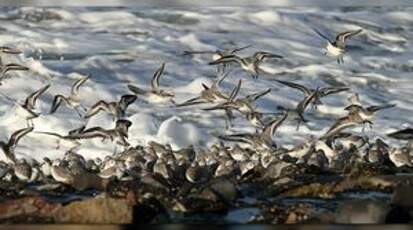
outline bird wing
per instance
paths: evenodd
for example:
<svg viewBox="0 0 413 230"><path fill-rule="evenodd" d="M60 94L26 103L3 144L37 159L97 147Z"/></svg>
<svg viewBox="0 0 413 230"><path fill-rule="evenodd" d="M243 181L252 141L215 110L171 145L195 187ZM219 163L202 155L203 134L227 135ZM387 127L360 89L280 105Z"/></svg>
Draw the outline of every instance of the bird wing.
<svg viewBox="0 0 413 230"><path fill-rule="evenodd" d="M306 108L310 103L316 96L318 93L318 89L308 95L302 100L298 104L296 108L296 110L298 114L302 120L302 121L306 121L303 115Z"/></svg>
<svg viewBox="0 0 413 230"><path fill-rule="evenodd" d="M229 55L227 55L220 58L216 60L209 63L209 65L215 65L223 63L236 62L238 62L242 59L238 56L233 54Z"/></svg>
<svg viewBox="0 0 413 230"><path fill-rule="evenodd" d="M99 138L97 137L104 138L108 138L109 136L106 130L100 127L95 127L84 130L82 133L80 133L73 136L74 137L87 139L88 138Z"/></svg>
<svg viewBox="0 0 413 230"><path fill-rule="evenodd" d="M192 105L197 104L206 103L206 101L202 98L199 96L192 98L182 103L174 105L177 107L180 107Z"/></svg>
<svg viewBox="0 0 413 230"><path fill-rule="evenodd" d="M232 72L230 71L227 72L220 77L219 76L218 80L214 80L213 84L212 84L211 88L218 88L226 77L230 75L229 74Z"/></svg>
<svg viewBox="0 0 413 230"><path fill-rule="evenodd" d="M29 128L24 128L16 131L12 134L9 140L9 145L12 146L17 145L20 139L24 136L30 132L35 128L31 127L27 127Z"/></svg>
<svg viewBox="0 0 413 230"><path fill-rule="evenodd" d="M159 83L160 79L161 76L164 71L165 65L165 63L162 63L160 67L156 70L151 81L151 86L153 90L155 90L159 87Z"/></svg>
<svg viewBox="0 0 413 230"><path fill-rule="evenodd" d="M238 133L240 134L222 135L218 136L218 138L224 140L228 141L237 142L247 143L254 146L253 135L249 133Z"/></svg>
<svg viewBox="0 0 413 230"><path fill-rule="evenodd" d="M325 39L330 43L333 43L333 41L325 35L318 30L314 28L313 27L313 31L319 35L321 37Z"/></svg>
<svg viewBox="0 0 413 230"><path fill-rule="evenodd" d="M407 128L405 129L396 131L392 133L387 134L387 136L397 139L405 140L409 140L413 139L413 129L411 128Z"/></svg>
<svg viewBox="0 0 413 230"><path fill-rule="evenodd" d="M237 85L233 90L230 95L229 100L229 101L233 101L236 97L240 89L242 82L242 80L240 79Z"/></svg>
<svg viewBox="0 0 413 230"><path fill-rule="evenodd" d="M376 112L383 109L391 108L396 106L396 104L386 104L388 105L383 105L373 106L367 107L367 109L366 110L370 112Z"/></svg>
<svg viewBox="0 0 413 230"><path fill-rule="evenodd" d="M55 112L57 110L63 100L67 105L68 103L68 101L65 96L59 94L55 96L53 101L52 104L50 112L51 114Z"/></svg>
<svg viewBox="0 0 413 230"><path fill-rule="evenodd" d="M129 95L123 95L120 100L119 103L120 108L122 108L122 110L126 110L127 107L131 104L136 101L137 97L136 95L132 95L128 94Z"/></svg>
<svg viewBox="0 0 413 230"><path fill-rule="evenodd" d="M340 33L336 36L336 42L335 40L336 46L337 46L341 48L345 48L346 44L346 40L355 35L359 34L362 30L363 29L358 29L360 30L347 31Z"/></svg>
<svg viewBox="0 0 413 230"><path fill-rule="evenodd" d="M252 46L251 44L249 45L247 45L242 47L236 48L230 51L231 54L233 54L237 52L241 51L248 48Z"/></svg>
<svg viewBox="0 0 413 230"><path fill-rule="evenodd" d="M337 120L333 125L325 134L320 137L321 141L323 139L329 139L339 133L340 131L352 126L358 124L352 121L351 121L350 117L346 116L347 117L343 117Z"/></svg>
<svg viewBox="0 0 413 230"><path fill-rule="evenodd" d="M69 136L82 133L85 129L86 127L86 125L82 125L81 127L74 129L70 130L68 133Z"/></svg>
<svg viewBox="0 0 413 230"><path fill-rule="evenodd" d="M86 76L81 78L74 82L73 86L72 84L71 93L73 95L78 95L79 93L79 89L81 85L82 85L90 78L91 74L89 74Z"/></svg>
<svg viewBox="0 0 413 230"><path fill-rule="evenodd" d="M253 102L257 100L261 97L264 96L270 92L271 92L271 88L268 88L267 90L260 92L248 95L246 97L249 101L253 101Z"/></svg>
<svg viewBox="0 0 413 230"><path fill-rule="evenodd" d="M141 88L138 87L131 84L127 84L129 85L127 86L129 90L135 94L140 95L142 95L146 93L146 91L141 89Z"/></svg>
<svg viewBox="0 0 413 230"><path fill-rule="evenodd" d="M329 96L327 95L339 93L341 92L350 90L350 88L346 87L324 87L319 90L319 96L322 97Z"/></svg>
<svg viewBox="0 0 413 230"><path fill-rule="evenodd" d="M267 52L260 51L255 53L254 53L253 57L258 60L261 61L265 59L266 58L278 58L282 59L284 57L280 55Z"/></svg>
<svg viewBox="0 0 413 230"><path fill-rule="evenodd" d="M184 50L183 55L187 55L200 54L213 54L218 52L216 51L185 51Z"/></svg>
<svg viewBox="0 0 413 230"><path fill-rule="evenodd" d="M263 132L264 135L268 137L272 137L275 133L278 127L285 121L288 116L288 113L286 112L285 111L281 118L277 118L273 120L268 124L264 127Z"/></svg>
<svg viewBox="0 0 413 230"><path fill-rule="evenodd" d="M33 133L42 134L54 136L59 138L63 138L63 135L57 134L59 133L49 132L40 131L36 131Z"/></svg>
<svg viewBox="0 0 413 230"><path fill-rule="evenodd" d="M289 87L297 89L304 93L306 97L307 96L310 95L312 91L308 88L303 85L287 81L277 80L276 81L278 82Z"/></svg>
<svg viewBox="0 0 413 230"><path fill-rule="evenodd" d="M106 102L102 100L98 102L89 109L85 115L85 117L86 119L91 117L93 116L102 110L109 112L109 104Z"/></svg>
<svg viewBox="0 0 413 230"><path fill-rule="evenodd" d="M14 63L10 63L5 65L1 68L1 70L0 77L3 78L5 74L9 71L19 71L17 70L25 71L29 70L29 68L21 65L19 64Z"/></svg>
<svg viewBox="0 0 413 230"><path fill-rule="evenodd" d="M34 92L27 97L23 107L30 109L28 110L33 110L36 103L38 97L46 91L50 86L50 84L47 85Z"/></svg>

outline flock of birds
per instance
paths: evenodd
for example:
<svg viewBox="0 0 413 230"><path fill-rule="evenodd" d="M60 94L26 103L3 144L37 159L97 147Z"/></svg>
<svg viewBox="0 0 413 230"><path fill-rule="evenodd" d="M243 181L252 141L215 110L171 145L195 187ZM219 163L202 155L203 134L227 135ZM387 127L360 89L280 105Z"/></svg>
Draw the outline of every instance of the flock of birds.
<svg viewBox="0 0 413 230"><path fill-rule="evenodd" d="M242 79L229 94L221 91L220 85L231 72L225 70L238 65L256 80L263 71L259 66L267 59L283 59L281 55L261 51L246 57L240 57L236 53L251 46L246 46L230 50L204 51L185 51L183 55L212 54L212 61L208 64L217 66L218 78L210 85L202 84L203 89L198 96L179 103L174 100L175 94L160 87L160 80L165 68L165 64L161 65L153 75L150 88L144 89L132 84L127 85L131 93L121 96L119 100L109 102L101 100L89 108L84 107L80 94L81 86L86 83L91 76L85 76L74 82L69 95L55 95L50 111L51 115L62 106L70 107L86 122L98 113L104 112L113 116L114 128L106 129L99 127L86 128L86 125L70 131L64 135L51 132L33 131L33 120L42 115L36 111L36 101L50 88L49 84L28 95L24 103L17 103L15 99L4 96L15 103L18 115L27 120L27 127L14 132L7 141L1 141L0 145L8 162L0 162L0 179L17 179L26 182L52 180L71 185L77 176L92 172L103 178L115 178L119 179L138 178L148 174L157 175L167 179L180 178L194 184L204 182L211 178L231 175L241 177L254 170L260 169L277 177L282 168L292 164L313 165L325 171L338 168L352 159L373 164L380 164L391 161L396 167L406 166L413 167L412 142L403 147L391 147L379 138L372 142L363 134L345 132L346 129L372 123L377 112L394 107L394 104L366 106L359 102L358 94L352 95L348 100L348 104L344 109L348 113L336 121L326 133L319 137L312 137L301 145L288 149L278 146L273 139L275 133L285 120L292 119L297 122L297 127L306 122L305 111L310 105L316 109L325 97L349 90L349 87L336 87L310 88L290 81L274 80L287 87L303 92L303 97L293 109L285 109L280 113L263 113L258 111L255 102L269 93L271 88L242 97L237 97L242 84ZM256 128L256 132L248 133L237 133L219 136L220 142L207 149L194 150L193 146L174 151L169 144L165 145L152 141L145 146L132 146L128 143L129 129L133 123L127 119L127 108L139 98L143 98L152 103L170 103L174 106L179 107L201 104L212 104L204 111L221 110L225 113L226 125L228 129L236 114L240 114ZM38 135L52 135L59 139L59 143L72 146L62 159L50 159L45 157L41 163L35 160L16 159L15 150L20 140L31 133ZM121 149L103 159L99 158L87 160L75 151L83 139L100 138L104 141L109 140ZM359 29L338 34L334 42L317 30L314 31L327 41L326 54L336 57L339 64L344 62L343 56L346 52L346 41L363 31ZM17 64L1 64L0 83L7 79L9 71L29 71L27 67ZM405 129L387 135L394 138L405 140L413 140L413 129ZM21 51L8 47L0 47L0 53L17 54ZM246 148L241 148L237 143L231 147L225 145L225 142L243 143Z"/></svg>

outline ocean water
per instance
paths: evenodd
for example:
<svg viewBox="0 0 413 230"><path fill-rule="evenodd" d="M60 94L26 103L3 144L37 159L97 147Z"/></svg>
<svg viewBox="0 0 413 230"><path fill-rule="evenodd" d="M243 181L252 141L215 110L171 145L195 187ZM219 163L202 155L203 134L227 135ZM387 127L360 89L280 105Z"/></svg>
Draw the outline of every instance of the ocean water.
<svg viewBox="0 0 413 230"><path fill-rule="evenodd" d="M282 55L285 59L268 61L262 66L268 73L255 80L236 65L229 67L233 71L220 87L223 91L229 93L239 80L243 79L240 96L271 88L271 92L257 102L259 112L280 112L279 107L293 108L303 96L301 92L279 84L274 79L291 81L311 87L338 86L348 86L352 90L325 98L317 110L309 108L305 114L309 122L296 131L296 121L288 120L277 130L274 140L281 145L289 147L299 144L311 136L319 136L326 132L336 119L345 114L344 108L348 97L355 93L359 93L361 101L365 106L391 103L395 103L396 107L378 113L373 128L365 128L364 133L371 138L382 137L387 133L410 125L412 121L413 97L413 51L410 39L413 35L413 7L344 7L340 8L296 7L258 7L216 7L163 9L131 7L66 7L60 8L6 7L0 8L0 45L14 47L25 51L19 56L2 54L3 63L15 62L28 66L31 71L9 73L0 88L0 138L5 141L15 130L26 127L26 121L16 115L15 102L23 103L27 95L47 84L51 84L49 90L37 101L36 109L43 114L34 121L35 131L51 131L61 134L85 124L85 120L79 117L75 111L62 105L55 114L48 114L55 94L69 95L72 83L81 76L91 74L91 78L80 88L84 106L88 108L100 100L117 101L124 94L128 93L127 84L131 83L145 89L149 88L152 75L162 63L166 63L165 72L160 81L161 87L176 94L175 101L179 103L198 95L204 83L208 85L216 78L216 68L207 64L211 59L210 55L181 56L184 50L212 50L250 45L251 47L240 52L240 56L250 55L257 51L266 51ZM238 132L254 132L254 128L238 113L231 130L226 130L222 111L208 112L201 110L211 105L200 105L176 108L170 103L155 104L146 102L140 98L128 108L128 117L133 123L129 133L131 145L144 144L151 140L171 144L174 149L193 145L199 148L207 147L217 141L217 135ZM22 138L16 151L18 157L41 158L47 156L51 158L61 157L69 148L57 145L57 138L33 132ZM342 65L337 64L336 59L325 55L323 49L326 42L314 32L314 27L333 38L338 32L362 28L364 32L348 41L348 49ZM100 157L114 153L114 145L109 141L103 142L99 139L83 141L78 151L87 158ZM103 112L88 121L87 127L100 126L111 129L114 125L111 117ZM351 129L355 132L362 132L361 128ZM399 144L387 138L389 143Z"/></svg>

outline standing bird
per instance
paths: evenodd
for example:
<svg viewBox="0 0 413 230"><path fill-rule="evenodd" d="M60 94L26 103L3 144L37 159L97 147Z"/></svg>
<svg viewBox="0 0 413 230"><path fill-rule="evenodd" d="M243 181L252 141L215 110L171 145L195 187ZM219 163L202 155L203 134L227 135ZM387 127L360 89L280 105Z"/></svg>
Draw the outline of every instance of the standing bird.
<svg viewBox="0 0 413 230"><path fill-rule="evenodd" d="M148 90L144 90L134 85L130 84L128 84L128 89L132 92L137 95L141 95L145 96L148 101L155 103L163 103L169 101L173 102L174 104L173 97L176 95L172 92L169 92L165 90L160 89L159 84L160 78L164 72L165 64L166 63L162 63L162 64L157 70L154 74L151 81L151 88Z"/></svg>
<svg viewBox="0 0 413 230"><path fill-rule="evenodd" d="M86 76L81 78L74 82L71 89L71 94L67 97L60 94L57 94L54 98L50 112L50 114L53 114L59 107L62 101L66 103L66 105L72 108L77 112L80 117L82 117L82 116L78 109L79 105L86 112L86 108L81 104L81 99L79 91L80 86L81 86L90 78L90 74Z"/></svg>
<svg viewBox="0 0 413 230"><path fill-rule="evenodd" d="M278 127L284 122L288 115L288 113L284 113L281 118L277 118L268 123L262 130L261 132L251 133L243 133L219 136L220 139L228 141L247 143L248 144L255 149L260 150L272 150L277 147L272 139Z"/></svg>
<svg viewBox="0 0 413 230"><path fill-rule="evenodd" d="M2 141L0 141L0 146L4 153L6 157L6 159L14 164L16 163L15 150L20 139L27 134L33 130L33 127L27 127L29 128L24 128L16 131L11 135L7 143Z"/></svg>
<svg viewBox="0 0 413 230"><path fill-rule="evenodd" d="M121 118L125 116L126 115L126 111L130 104L132 104L135 100L136 102L137 96L135 95L123 95L119 101L120 102L107 102L103 100L101 100L91 107L86 113L84 117L86 119L88 119L95 115L101 111L105 111L113 116L113 120L116 120Z"/></svg>
<svg viewBox="0 0 413 230"><path fill-rule="evenodd" d="M239 63L242 69L251 74L251 76L255 79L257 79L260 72L264 72L263 71L259 66L265 59L270 58L277 58L282 60L283 56L266 52L260 51L262 52L257 52L253 54L253 56L244 57L242 58L238 56L233 54L231 55L224 56L217 60L209 63L211 65L224 64L228 63L235 62Z"/></svg>
<svg viewBox="0 0 413 230"><path fill-rule="evenodd" d="M336 36L335 41L330 40L328 37L316 29L313 30L318 34L318 35L327 40L326 50L325 54L329 54L337 57L337 63L339 64L344 63L343 57L345 52L346 52L346 41L353 36L357 35L358 34L362 31L362 29L347 31L340 33Z"/></svg>

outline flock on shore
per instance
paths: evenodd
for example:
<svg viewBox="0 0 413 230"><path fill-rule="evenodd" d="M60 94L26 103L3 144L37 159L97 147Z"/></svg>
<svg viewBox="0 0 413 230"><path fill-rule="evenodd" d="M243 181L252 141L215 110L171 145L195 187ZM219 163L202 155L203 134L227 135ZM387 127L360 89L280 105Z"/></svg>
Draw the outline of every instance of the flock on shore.
<svg viewBox="0 0 413 230"><path fill-rule="evenodd" d="M205 51L191 50L182 52L184 56L211 54L210 66L217 66L217 76L212 85L201 84L203 88L199 96L180 102L175 101L175 93L162 88L160 81L167 64L162 63L153 75L151 85L144 89L131 83L126 86L130 90L115 101L98 100L90 109L83 105L81 95L82 85L87 84L92 75L84 76L74 82L69 95L55 94L49 113L53 115L61 106L67 106L83 120L85 125L69 131L65 135L41 131L41 127L34 128L33 120L43 115L36 111L36 103L54 82L47 84L29 95L22 104L2 93L1 96L16 103L17 115L25 119L28 127L13 132L8 140L1 141L0 145L7 161L0 163L0 179L30 182L53 180L65 184L71 184L78 177L91 172L102 178L124 180L140 178L146 175L156 175L168 179L178 179L195 184L205 182L214 177L233 176L241 178L253 170L261 170L272 177L279 176L282 168L294 165L314 166L322 171L339 170L349 163L356 161L371 164L391 164L395 167L412 167L413 161L412 147L413 129L407 128L387 135L390 137L406 141L407 145L400 147L392 147L379 138L371 140L362 133L347 132L349 128L368 125L372 126L376 114L385 109L392 109L396 104L368 105L361 104L357 92L348 98L348 103L344 110L348 113L339 119L322 135L318 137L312 136L302 144L289 149L279 146L273 137L285 120L290 119L297 123L297 129L308 121L305 115L307 108L312 107L317 111L317 106L323 104L323 97L338 97L342 92L351 90L351 86L347 87L334 87L312 88L289 81L275 79L276 84L302 92L302 98L294 108L282 108L281 112L268 113L260 112L255 103L270 92L271 88L261 90L243 97L238 96L244 82L240 79L231 92L224 92L219 85L230 77L232 68L240 68L257 81L265 71L260 68L261 64L269 59L284 59L282 55L264 51L258 51L249 56L242 57L236 54L240 51L250 49L250 45L229 50L217 50ZM204 104L211 105L205 111L222 110L226 124L226 129L230 128L236 116L242 116L257 131L249 133L235 133L217 136L221 140L209 148L196 150L191 146L174 151L170 145L151 141L145 146L131 146L127 138L135 134L128 131L132 124L128 119L127 109L132 103L136 103L138 98L154 104L180 107ZM59 145L72 146L62 159L50 159L46 157L41 161L15 157L15 151L19 141L27 135L52 135L59 139ZM343 64L346 52L346 44L350 38L362 33L362 29L339 33L334 40L317 30L313 31L326 41L325 54L336 58L338 64ZM112 156L87 160L75 151L82 145L82 140L95 138L112 142L116 147ZM30 71L30 69L20 64L0 62L0 84L6 84L14 71ZM113 118L113 128L109 129L98 127L86 128L87 122L99 113L109 113ZM9 47L0 47L0 52L9 55L20 54L20 50Z"/></svg>

